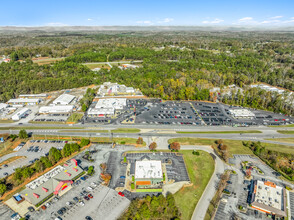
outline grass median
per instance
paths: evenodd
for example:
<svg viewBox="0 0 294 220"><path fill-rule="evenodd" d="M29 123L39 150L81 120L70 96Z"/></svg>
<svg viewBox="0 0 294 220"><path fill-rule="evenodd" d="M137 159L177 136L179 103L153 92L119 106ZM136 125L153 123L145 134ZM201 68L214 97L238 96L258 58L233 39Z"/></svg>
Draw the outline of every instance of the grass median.
<svg viewBox="0 0 294 220"><path fill-rule="evenodd" d="M253 155L252 151L248 148L243 145L242 140L237 140L223 139L224 144L226 144L229 148L229 156L232 157L234 153L235 154L244 154ZM190 138L186 137L188 138L173 138L168 140L169 144L173 142L178 142L182 145L216 145L215 141L219 139L196 138ZM279 144L266 143L262 143L262 147L263 146L267 149L285 153L289 153L294 154L294 147L292 146L285 145Z"/></svg>
<svg viewBox="0 0 294 220"><path fill-rule="evenodd" d="M180 153L182 153L191 182L193 185L188 187L184 187L176 193L174 195L175 201L177 206L182 214L181 219L186 220L191 219L193 213L195 208L209 181L213 173L215 168L213 159L208 152L201 151L199 156L192 154L192 150L181 150Z"/></svg>
<svg viewBox="0 0 294 220"><path fill-rule="evenodd" d="M245 130L243 131L178 131L175 133L190 134L211 134L209 133L215 134L213 133L222 134L238 133L262 133L261 131L255 130Z"/></svg>
<svg viewBox="0 0 294 220"><path fill-rule="evenodd" d="M278 133L285 134L290 134L288 135L294 134L294 130L277 130Z"/></svg>

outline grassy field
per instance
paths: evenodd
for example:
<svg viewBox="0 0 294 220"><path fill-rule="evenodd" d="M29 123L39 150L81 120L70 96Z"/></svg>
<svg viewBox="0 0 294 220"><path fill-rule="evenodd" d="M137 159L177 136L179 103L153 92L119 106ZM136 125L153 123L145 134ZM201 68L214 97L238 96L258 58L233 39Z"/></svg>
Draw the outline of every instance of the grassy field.
<svg viewBox="0 0 294 220"><path fill-rule="evenodd" d="M84 114L82 113L73 113L67 120L67 122L71 122L76 123L82 118Z"/></svg>
<svg viewBox="0 0 294 220"><path fill-rule="evenodd" d="M136 143L137 139L135 138L113 138L113 142L114 141L119 144L132 145L137 145ZM93 137L89 139L93 142L111 142L111 139L108 137ZM142 146L146 146L146 142L143 142Z"/></svg>
<svg viewBox="0 0 294 220"><path fill-rule="evenodd" d="M293 145L294 141L294 138L275 138L271 139L268 139L266 140L277 141L285 143L292 143Z"/></svg>
<svg viewBox="0 0 294 220"><path fill-rule="evenodd" d="M14 146L15 144L11 142L7 141L5 142L0 144L0 157L4 156L5 155L13 152ZM16 144L15 148L17 146Z"/></svg>
<svg viewBox="0 0 294 220"><path fill-rule="evenodd" d="M178 131L175 133L180 133L195 134L200 134L204 133L202 134L218 133L224 134L235 133L262 133L261 131L255 130L247 130L243 131Z"/></svg>
<svg viewBox="0 0 294 220"><path fill-rule="evenodd" d="M31 120L30 122L29 120L29 123L34 124L65 124L65 122L59 121L35 121Z"/></svg>
<svg viewBox="0 0 294 220"><path fill-rule="evenodd" d="M89 63L84 63L86 64L82 64L84 65L91 69L97 68L101 68L110 69L109 65L105 64L101 64Z"/></svg>
<svg viewBox="0 0 294 220"><path fill-rule="evenodd" d="M169 139L168 142L169 144L173 142L178 142L182 145L215 145L215 142L217 139L194 138L172 138L174 139ZM251 150L248 148L244 147L241 140L233 140L223 139L225 145L226 144L229 148L229 154L231 158L233 154L253 154ZM294 147L285 145L268 143L262 143L262 144L266 149L273 150L286 153L290 153L294 154ZM279 139L275 139L273 140L277 140Z"/></svg>
<svg viewBox="0 0 294 220"><path fill-rule="evenodd" d="M38 65L42 65L54 63L54 62L64 60L64 58L45 58L47 59L43 59L33 60L33 63L37 63Z"/></svg>
<svg viewBox="0 0 294 220"><path fill-rule="evenodd" d="M190 179L193 185L188 187L183 188L174 195L175 201L177 206L182 214L181 219L186 220L190 220L192 216L194 210L196 206L212 175L214 171L214 162L212 158L209 153L201 151L199 156L193 155L191 150L184 150L179 152L183 154L186 165Z"/></svg>
<svg viewBox="0 0 294 220"><path fill-rule="evenodd" d="M294 130L277 130L278 133L285 134L294 134Z"/></svg>
<svg viewBox="0 0 294 220"><path fill-rule="evenodd" d="M24 156L13 156L15 157L8 158L8 159L3 161L3 162L0 163L0 167L4 165L4 164L8 164L18 159L23 158L27 158Z"/></svg>

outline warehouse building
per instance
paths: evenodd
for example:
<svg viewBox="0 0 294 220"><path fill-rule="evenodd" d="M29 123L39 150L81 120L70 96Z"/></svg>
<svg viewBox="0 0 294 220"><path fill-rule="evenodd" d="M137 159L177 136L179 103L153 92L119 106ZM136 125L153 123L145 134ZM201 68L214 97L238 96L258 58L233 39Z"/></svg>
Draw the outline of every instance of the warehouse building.
<svg viewBox="0 0 294 220"><path fill-rule="evenodd" d="M78 165L76 160L72 159L69 163L66 163L62 166L58 166L43 175L35 180L27 184L25 189L19 193L27 200L27 201L36 206L38 206L45 202L49 199L55 195L62 196L66 192L71 189L71 184L72 186L74 180L81 176L83 174L83 170Z"/></svg>
<svg viewBox="0 0 294 220"><path fill-rule="evenodd" d="M32 99L30 98L37 99L43 99L43 100L47 98L49 96L46 94L21 94L20 93L19 98L27 98Z"/></svg>
<svg viewBox="0 0 294 220"><path fill-rule="evenodd" d="M68 105L73 102L73 101L75 98L75 96L67 94L63 94L61 95L53 101L53 104L58 105Z"/></svg>
<svg viewBox="0 0 294 220"><path fill-rule="evenodd" d="M11 119L15 121L17 121L21 119L22 118L23 118L31 112L31 110L27 108L24 108L22 109L14 114L15 115L12 115Z"/></svg>
<svg viewBox="0 0 294 220"><path fill-rule="evenodd" d="M74 107L73 105L52 105L48 106L43 106L39 109L39 113L42 114L49 114L53 113L58 114L71 113L73 111Z"/></svg>
<svg viewBox="0 0 294 220"><path fill-rule="evenodd" d="M255 118L255 114L249 110L247 109L230 109L229 112L232 116L233 117L236 119L253 119Z"/></svg>
<svg viewBox="0 0 294 220"><path fill-rule="evenodd" d="M256 181L253 181L251 189L249 195L249 202L251 205L251 207L261 212L262 212L280 217L286 217L287 215L286 204L286 194L285 189L279 186L278 186L274 183L269 181L265 181L265 182L258 180L254 180Z"/></svg>
<svg viewBox="0 0 294 220"><path fill-rule="evenodd" d="M9 105L5 103L0 103L0 111L2 111L6 109Z"/></svg>
<svg viewBox="0 0 294 220"><path fill-rule="evenodd" d="M134 87L126 87L125 85L121 85L117 83L106 82L102 85L101 85L98 91L98 96L102 97L107 96L125 96L134 95L136 92L136 95L142 95L142 93L137 89L132 88Z"/></svg>
<svg viewBox="0 0 294 220"><path fill-rule="evenodd" d="M137 189L152 188L161 188L161 185L163 181L163 177L162 164L160 160L144 160L140 161L136 161L135 166L135 184Z"/></svg>
<svg viewBox="0 0 294 220"><path fill-rule="evenodd" d="M12 106L18 106L33 105L38 105L41 101L41 99L37 98L29 98L31 99L25 98L19 98L17 99L10 99L7 103Z"/></svg>

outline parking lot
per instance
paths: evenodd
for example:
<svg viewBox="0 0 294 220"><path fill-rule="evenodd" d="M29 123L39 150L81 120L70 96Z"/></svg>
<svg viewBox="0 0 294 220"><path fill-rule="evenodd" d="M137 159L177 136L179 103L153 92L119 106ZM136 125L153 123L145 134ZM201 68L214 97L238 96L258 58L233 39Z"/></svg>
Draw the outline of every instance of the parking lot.
<svg viewBox="0 0 294 220"><path fill-rule="evenodd" d="M85 219L86 215L94 219L117 219L121 214L129 205L130 201L126 198L119 195L116 191L109 188L105 186L100 185L100 179L96 176L94 177L87 177L85 181L81 180L77 180L73 185L73 188L61 197L55 197L45 204L47 208L45 210L41 209L37 211L28 213L30 215L30 219L42 220L53 219L59 217L62 219L75 219L79 216L79 219Z"/></svg>
<svg viewBox="0 0 294 220"><path fill-rule="evenodd" d="M36 118L35 116L34 121L44 122L47 121L63 122L67 121L67 120L70 115L71 114L47 114L49 115L41 114L36 114Z"/></svg>
<svg viewBox="0 0 294 220"><path fill-rule="evenodd" d="M26 166L33 163L41 157L47 155L51 147L54 147L58 149L62 149L65 144L65 141L60 141L38 140L31 140L27 142L24 145L16 151L1 158L1 161L16 156L22 156L24 157L20 159L11 163L6 166L1 167L0 174L0 178L9 175L13 173L15 169L19 167Z"/></svg>

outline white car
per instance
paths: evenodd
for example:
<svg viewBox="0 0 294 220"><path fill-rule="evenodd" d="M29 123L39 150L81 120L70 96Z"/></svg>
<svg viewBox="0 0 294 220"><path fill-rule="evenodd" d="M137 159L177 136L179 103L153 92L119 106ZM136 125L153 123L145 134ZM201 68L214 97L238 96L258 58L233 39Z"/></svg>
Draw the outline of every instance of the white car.
<svg viewBox="0 0 294 220"><path fill-rule="evenodd" d="M93 188L89 186L89 187L86 188L90 191L94 190L93 189Z"/></svg>
<svg viewBox="0 0 294 220"><path fill-rule="evenodd" d="M84 202L83 203L82 201L78 203L82 206L84 206Z"/></svg>
<svg viewBox="0 0 294 220"><path fill-rule="evenodd" d="M47 208L52 204L49 202L48 202L45 204Z"/></svg>
<svg viewBox="0 0 294 220"><path fill-rule="evenodd" d="M97 184L93 182L90 184L94 187L97 187Z"/></svg>

